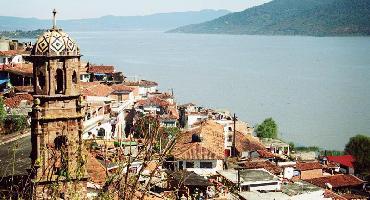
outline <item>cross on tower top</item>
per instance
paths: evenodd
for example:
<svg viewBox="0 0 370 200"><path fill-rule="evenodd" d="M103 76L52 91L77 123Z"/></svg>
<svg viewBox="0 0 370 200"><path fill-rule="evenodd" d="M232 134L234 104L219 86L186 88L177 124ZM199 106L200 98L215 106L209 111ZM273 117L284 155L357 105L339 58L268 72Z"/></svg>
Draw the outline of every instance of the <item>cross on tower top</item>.
<svg viewBox="0 0 370 200"><path fill-rule="evenodd" d="M56 16L57 12L55 8L52 13L53 13L53 27L55 30L56 26Z"/></svg>

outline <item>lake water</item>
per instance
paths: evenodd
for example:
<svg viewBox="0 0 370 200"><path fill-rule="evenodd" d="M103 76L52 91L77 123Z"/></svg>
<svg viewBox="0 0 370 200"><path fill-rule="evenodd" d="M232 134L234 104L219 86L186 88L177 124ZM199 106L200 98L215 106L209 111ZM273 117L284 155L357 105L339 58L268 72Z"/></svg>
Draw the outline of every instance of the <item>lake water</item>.
<svg viewBox="0 0 370 200"><path fill-rule="evenodd" d="M321 37L259 36L206 35L176 34L167 34L159 32L128 31L124 32L72 32L71 35L77 40L85 60L98 64L113 64L128 77L136 75L140 78L159 81L161 91L173 88L178 102L183 103L192 102L212 108L225 108L237 114L243 120L255 124L268 117L273 117L279 125L280 136L287 141L293 141L298 144L315 145L325 148L342 150L351 136L359 133L370 135L370 37Z"/></svg>

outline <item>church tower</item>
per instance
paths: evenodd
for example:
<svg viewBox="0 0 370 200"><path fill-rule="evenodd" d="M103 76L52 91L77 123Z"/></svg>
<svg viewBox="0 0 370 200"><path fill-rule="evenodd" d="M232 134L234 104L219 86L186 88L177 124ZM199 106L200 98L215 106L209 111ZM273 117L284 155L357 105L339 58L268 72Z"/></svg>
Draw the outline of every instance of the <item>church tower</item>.
<svg viewBox="0 0 370 200"><path fill-rule="evenodd" d="M57 11L53 10L53 27L42 34L37 40L28 59L33 63L33 68L34 104L31 115L31 134L32 150L31 154L32 164L32 176L34 185L33 196L34 199L48 199L52 198L63 199L86 199L86 192L87 176L85 167L86 161L83 144L82 135L84 113L81 104L82 99L79 92L79 78L80 54L79 49L74 41L61 29L57 28L55 17Z"/></svg>

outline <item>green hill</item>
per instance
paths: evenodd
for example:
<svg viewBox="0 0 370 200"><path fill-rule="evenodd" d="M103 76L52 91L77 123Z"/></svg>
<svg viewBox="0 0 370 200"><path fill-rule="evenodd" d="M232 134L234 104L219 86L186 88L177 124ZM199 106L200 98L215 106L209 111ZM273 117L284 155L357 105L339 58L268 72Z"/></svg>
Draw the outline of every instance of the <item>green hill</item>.
<svg viewBox="0 0 370 200"><path fill-rule="evenodd" d="M199 23L211 20L230 13L228 10L203 10L199 11L193 11L179 12L163 13L141 16L114 16L110 15L96 18L65 20L58 20L57 25L68 31L109 31L132 30L167 30L186 25ZM51 19L23 18L18 17L0 16L0 31L30 30L50 28L51 24Z"/></svg>
<svg viewBox="0 0 370 200"><path fill-rule="evenodd" d="M300 35L323 36L369 35L370 35L370 0L274 0L262 5L247 9L241 12L232 13L218 18L214 20L198 24L183 26L167 32L185 33L242 34L283 35Z"/></svg>

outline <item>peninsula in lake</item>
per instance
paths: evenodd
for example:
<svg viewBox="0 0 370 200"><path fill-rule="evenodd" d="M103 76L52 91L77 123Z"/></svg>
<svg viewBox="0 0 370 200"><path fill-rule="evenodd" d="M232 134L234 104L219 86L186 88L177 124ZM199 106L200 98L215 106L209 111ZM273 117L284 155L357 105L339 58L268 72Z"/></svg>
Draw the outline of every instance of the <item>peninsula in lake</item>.
<svg viewBox="0 0 370 200"><path fill-rule="evenodd" d="M351 35L362 36L370 35L370 0L278 0L274 0L268 3L247 9L241 12L232 13L207 22L184 26L168 31L172 33L196 33L219 34L238 34L261 35L299 35L322 36L347 36Z"/></svg>

